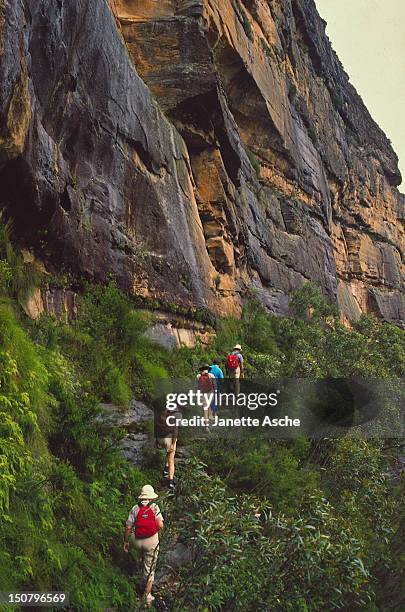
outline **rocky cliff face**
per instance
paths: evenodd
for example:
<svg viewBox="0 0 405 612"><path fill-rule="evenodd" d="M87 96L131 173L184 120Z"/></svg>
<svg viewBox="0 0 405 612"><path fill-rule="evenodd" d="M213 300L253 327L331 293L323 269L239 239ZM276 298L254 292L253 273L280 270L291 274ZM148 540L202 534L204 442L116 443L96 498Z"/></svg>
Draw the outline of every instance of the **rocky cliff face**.
<svg viewBox="0 0 405 612"><path fill-rule="evenodd" d="M288 311L288 295L306 280L315 280L331 300L338 303L345 318L356 318L362 312L373 312L395 323L404 322L404 198L397 190L400 180L396 155L349 82L325 34L325 27L312 0L56 0L0 0L0 185L0 205L10 210L20 239L46 257L94 279L103 280L112 272L129 291L186 307L204 307L219 313L238 313L245 294L252 289L272 311L283 314Z"/></svg>

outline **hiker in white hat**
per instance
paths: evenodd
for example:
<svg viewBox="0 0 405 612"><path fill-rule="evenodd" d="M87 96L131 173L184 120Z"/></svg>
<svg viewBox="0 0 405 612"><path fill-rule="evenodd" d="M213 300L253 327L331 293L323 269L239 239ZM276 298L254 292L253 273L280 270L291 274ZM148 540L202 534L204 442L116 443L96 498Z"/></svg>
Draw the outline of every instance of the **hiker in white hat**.
<svg viewBox="0 0 405 612"><path fill-rule="evenodd" d="M235 344L233 350L228 354L226 362L226 366L227 376L230 380L231 384L231 391L237 396L240 392L240 378L243 378L244 366L244 361L242 353L242 348L240 344Z"/></svg>
<svg viewBox="0 0 405 612"><path fill-rule="evenodd" d="M143 565L143 573L145 582L144 595L147 604L149 605L153 602L154 598L151 594L159 549L159 538L158 533L163 527L163 517L158 505L154 501L158 496L151 485L144 485L138 498L138 502L131 510L126 525L124 539L124 551L128 553L130 539L133 546L141 553Z"/></svg>

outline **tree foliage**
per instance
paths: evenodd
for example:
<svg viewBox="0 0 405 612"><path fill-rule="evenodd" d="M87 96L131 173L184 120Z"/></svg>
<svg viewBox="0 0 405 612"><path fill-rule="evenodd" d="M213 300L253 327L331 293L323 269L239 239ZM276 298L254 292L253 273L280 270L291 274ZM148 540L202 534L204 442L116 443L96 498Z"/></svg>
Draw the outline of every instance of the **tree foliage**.
<svg viewBox="0 0 405 612"><path fill-rule="evenodd" d="M191 462L182 473L176 505L180 533L187 534L187 541L193 544L194 560L182 573L182 581L175 599L174 610L300 610L351 609L367 606L372 599L369 570L363 563L361 545L350 523L342 517L320 491L314 490L304 501L295 517L289 517L273 511L271 504L259 497L236 494L230 495L220 479L208 476L203 465Z"/></svg>

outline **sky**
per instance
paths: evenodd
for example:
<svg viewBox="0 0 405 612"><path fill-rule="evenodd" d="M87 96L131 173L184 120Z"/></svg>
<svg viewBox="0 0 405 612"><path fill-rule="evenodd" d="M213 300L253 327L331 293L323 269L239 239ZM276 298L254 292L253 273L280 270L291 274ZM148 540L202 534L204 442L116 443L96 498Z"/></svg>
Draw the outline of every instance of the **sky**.
<svg viewBox="0 0 405 612"><path fill-rule="evenodd" d="M401 191L405 192L405 0L315 0L319 13L327 22L326 32L352 83L357 90L374 119L388 136L399 158L399 164L403 179Z"/></svg>

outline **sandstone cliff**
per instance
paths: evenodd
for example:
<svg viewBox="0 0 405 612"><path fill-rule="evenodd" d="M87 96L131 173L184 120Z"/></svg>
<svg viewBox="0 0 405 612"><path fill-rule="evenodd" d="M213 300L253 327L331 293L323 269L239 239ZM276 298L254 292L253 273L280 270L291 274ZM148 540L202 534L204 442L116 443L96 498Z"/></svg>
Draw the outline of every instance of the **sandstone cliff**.
<svg viewBox="0 0 405 612"><path fill-rule="evenodd" d="M56 0L0 0L0 203L14 218L18 236L41 256L91 278L103 280L112 272L127 290L168 303L226 313L238 313L244 296L252 288L272 311L283 314L288 311L288 295L308 278L319 284L329 299L338 303L345 318L356 318L362 312L373 312L400 325L405 319L404 288L404 197L397 190L400 180L396 156L385 136L371 118L331 48L313 0Z"/></svg>

